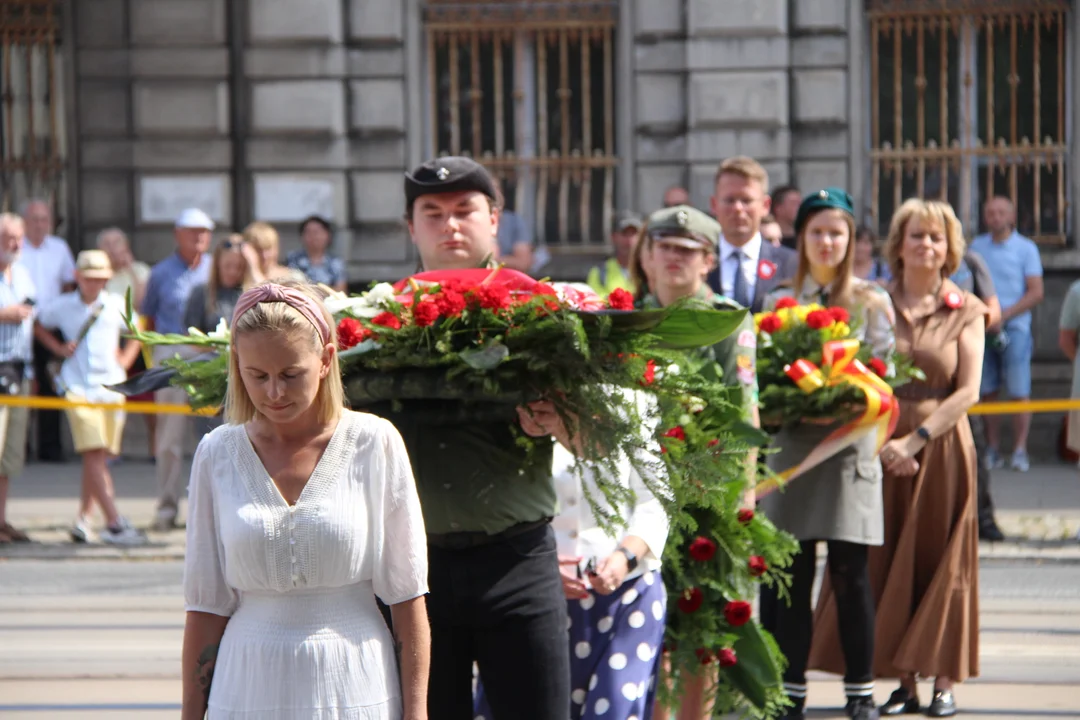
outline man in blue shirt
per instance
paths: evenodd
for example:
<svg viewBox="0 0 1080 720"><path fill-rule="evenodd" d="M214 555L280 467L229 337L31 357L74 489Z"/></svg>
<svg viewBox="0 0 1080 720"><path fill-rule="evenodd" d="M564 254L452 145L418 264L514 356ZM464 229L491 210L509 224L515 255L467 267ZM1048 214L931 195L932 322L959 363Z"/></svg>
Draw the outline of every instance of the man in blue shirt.
<svg viewBox="0 0 1080 720"><path fill-rule="evenodd" d="M994 342L988 343L985 355L981 390L984 400L995 400L1003 383L1012 400L1028 400L1031 388L1031 360L1033 347L1031 310L1043 300L1043 272L1038 249L1034 242L1018 233L1015 228L1016 211L1011 199L995 196L987 202L984 209L984 219L989 232L974 239L970 248L986 261L1002 308L1001 322L987 328L989 335L998 334ZM1030 468L1026 446L1031 420L1030 412L1014 415L1015 445L1010 467L1024 473ZM984 462L993 469L1004 465L1000 450L1000 425L997 416L989 416L986 423L989 448Z"/></svg>
<svg viewBox="0 0 1080 720"><path fill-rule="evenodd" d="M176 251L153 267L140 310L148 330L164 333L187 334L183 320L188 299L194 287L208 282L212 260L208 252L214 223L205 212L197 209L187 209L181 213L175 224ZM159 417L155 441L155 456L159 486L159 502L153 529L165 532L175 526L183 480L181 475L188 419L185 415L167 414ZM188 395L181 389L171 386L155 392L155 401L162 404L186 404ZM157 365L165 359L190 351L182 346L156 346L154 350L154 361Z"/></svg>

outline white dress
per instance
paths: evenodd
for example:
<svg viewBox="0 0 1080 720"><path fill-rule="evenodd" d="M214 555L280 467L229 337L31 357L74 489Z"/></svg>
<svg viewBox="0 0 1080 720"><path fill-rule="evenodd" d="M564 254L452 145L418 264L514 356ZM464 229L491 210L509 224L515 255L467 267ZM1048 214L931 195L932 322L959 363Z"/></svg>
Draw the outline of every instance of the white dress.
<svg viewBox="0 0 1080 720"><path fill-rule="evenodd" d="M374 599L376 595L391 606L427 593L426 535L408 456L400 435L389 422L371 415L346 411L294 507L287 504L264 469L243 426L229 425L214 429L198 446L192 467L184 583L186 609L229 617L216 662L209 701L208 720L396 720L402 717L401 693L392 638Z"/></svg>

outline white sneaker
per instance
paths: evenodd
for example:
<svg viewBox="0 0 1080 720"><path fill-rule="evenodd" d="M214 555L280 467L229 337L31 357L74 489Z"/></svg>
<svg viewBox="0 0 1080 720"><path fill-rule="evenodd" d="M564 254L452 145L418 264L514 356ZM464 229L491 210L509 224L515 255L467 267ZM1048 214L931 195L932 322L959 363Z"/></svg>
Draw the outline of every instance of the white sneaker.
<svg viewBox="0 0 1080 720"><path fill-rule="evenodd" d="M156 516L153 522L152 529L157 532L168 532L176 527L176 511L168 508L162 508L157 511Z"/></svg>
<svg viewBox="0 0 1080 720"><path fill-rule="evenodd" d="M69 530L69 534L73 543L80 544L84 544L90 542L91 531L85 519L80 517L76 519L75 523Z"/></svg>
<svg viewBox="0 0 1080 720"><path fill-rule="evenodd" d="M136 546L146 544L147 540L146 536L140 531L130 527L122 526L115 530L107 528L101 531L100 538L103 543L111 545L124 546Z"/></svg>
<svg viewBox="0 0 1080 720"><path fill-rule="evenodd" d="M1024 450L1017 450L1012 454L1010 466L1012 470L1020 472L1028 472L1030 468L1030 461L1027 452Z"/></svg>

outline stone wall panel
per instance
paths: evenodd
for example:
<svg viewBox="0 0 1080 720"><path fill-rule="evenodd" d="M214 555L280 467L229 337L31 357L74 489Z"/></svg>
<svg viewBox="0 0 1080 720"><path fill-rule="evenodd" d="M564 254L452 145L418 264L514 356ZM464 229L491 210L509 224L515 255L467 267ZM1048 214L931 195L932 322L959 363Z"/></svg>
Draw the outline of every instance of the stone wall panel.
<svg viewBox="0 0 1080 720"><path fill-rule="evenodd" d="M789 124L788 82L787 73L780 71L761 71L757 72L700 72L690 75L690 123L693 128L722 126L735 127L783 127Z"/></svg>
<svg viewBox="0 0 1080 720"><path fill-rule="evenodd" d="M129 3L131 40L134 46L188 45L192 46L224 44L226 40L226 9L225 0L135 0Z"/></svg>
<svg viewBox="0 0 1080 720"><path fill-rule="evenodd" d="M314 42L337 43L341 41L343 33L342 0L257 0L249 4L248 21L252 41L256 43L275 42Z"/></svg>
<svg viewBox="0 0 1080 720"><path fill-rule="evenodd" d="M133 87L135 126L136 132L155 134L187 134L191 133L224 134L230 130L228 83L179 82L136 82Z"/></svg>
<svg viewBox="0 0 1080 720"><path fill-rule="evenodd" d="M344 87L341 82L330 80L308 80L304 81L272 81L252 83L252 126L256 133L276 134L285 133L343 135L345 128L345 112Z"/></svg>

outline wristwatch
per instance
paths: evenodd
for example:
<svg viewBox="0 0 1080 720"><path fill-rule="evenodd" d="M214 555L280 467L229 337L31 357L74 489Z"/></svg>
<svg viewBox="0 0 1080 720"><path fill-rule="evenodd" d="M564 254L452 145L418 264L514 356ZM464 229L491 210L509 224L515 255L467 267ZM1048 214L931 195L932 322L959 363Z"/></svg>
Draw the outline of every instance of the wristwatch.
<svg viewBox="0 0 1080 720"><path fill-rule="evenodd" d="M628 569L631 573L638 567L638 560L635 554L625 547L619 546L616 551L621 553L626 557L628 565Z"/></svg>

